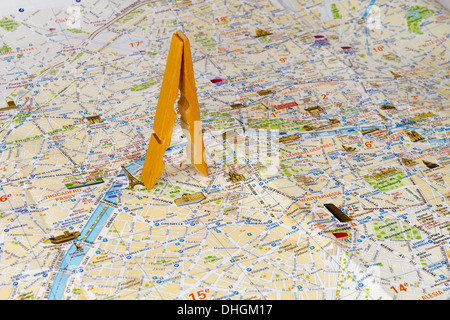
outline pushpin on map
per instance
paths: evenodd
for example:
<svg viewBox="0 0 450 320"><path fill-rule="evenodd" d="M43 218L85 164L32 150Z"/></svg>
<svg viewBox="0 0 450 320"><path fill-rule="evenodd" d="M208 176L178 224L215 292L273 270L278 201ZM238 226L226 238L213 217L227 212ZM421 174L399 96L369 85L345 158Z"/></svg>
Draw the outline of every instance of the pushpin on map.
<svg viewBox="0 0 450 320"><path fill-rule="evenodd" d="M189 40L181 31L177 31L172 37L168 58L158 101L156 113L153 128L154 132L151 136L146 156L141 175L141 179L147 189L151 189L155 184L161 175L165 167L163 160L164 153L170 145L173 129L177 116L173 108L174 103L178 97L178 90L180 90L180 98L178 102L178 109L181 116L181 127L186 133L188 139L187 152L190 156L191 162L202 175L207 176L208 170L204 154L204 148L199 106L198 101L195 84Z"/></svg>

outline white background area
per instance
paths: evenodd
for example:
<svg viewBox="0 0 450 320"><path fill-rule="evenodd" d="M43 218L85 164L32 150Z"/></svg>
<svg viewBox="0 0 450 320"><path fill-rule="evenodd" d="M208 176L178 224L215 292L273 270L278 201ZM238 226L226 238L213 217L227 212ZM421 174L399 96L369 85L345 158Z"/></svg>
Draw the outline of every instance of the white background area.
<svg viewBox="0 0 450 320"><path fill-rule="evenodd" d="M22 8L26 11L29 12L46 9L54 7L60 7L79 4L83 3L84 4L91 2L93 0L81 0L81 2L77 2L74 0L0 0L0 15L15 14L20 14L19 9ZM450 10L450 0L435 0L438 2L444 7L448 10ZM290 5L291 0L278 0L284 7L291 8L295 8L295 5Z"/></svg>

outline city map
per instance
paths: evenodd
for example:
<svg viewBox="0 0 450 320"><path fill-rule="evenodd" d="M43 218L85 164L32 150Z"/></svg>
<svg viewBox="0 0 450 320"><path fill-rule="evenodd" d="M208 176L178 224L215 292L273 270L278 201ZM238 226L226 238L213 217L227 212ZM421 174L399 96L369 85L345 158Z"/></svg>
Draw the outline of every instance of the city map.
<svg viewBox="0 0 450 320"><path fill-rule="evenodd" d="M449 298L450 214L449 66L449 11L436 1L426 0L171 0L68 0L42 2L42 7L11 2L0 15L0 300L244 300L440 300ZM189 38L209 176L198 174L186 155L187 140L177 118L170 146L164 156L165 170L155 186L147 191L140 177L149 142L172 35L180 30Z"/></svg>

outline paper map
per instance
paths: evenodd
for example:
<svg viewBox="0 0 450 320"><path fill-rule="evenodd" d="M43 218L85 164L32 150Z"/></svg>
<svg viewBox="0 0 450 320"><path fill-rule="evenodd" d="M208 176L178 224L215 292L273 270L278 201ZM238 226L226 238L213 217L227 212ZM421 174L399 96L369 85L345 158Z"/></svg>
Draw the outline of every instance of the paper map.
<svg viewBox="0 0 450 320"><path fill-rule="evenodd" d="M75 0L71 1L13 2L4 5L0 18L0 294L2 300L30 299L39 300L123 299L132 300L252 300L259 299L290 300L427 300L449 299L450 212L449 101L449 11L436 1L364 0L257 0L182 0L163 1ZM172 35L180 29L190 41L209 177L201 176L186 159L186 138L177 119L171 145L164 155L165 171L151 191L138 184L149 141Z"/></svg>

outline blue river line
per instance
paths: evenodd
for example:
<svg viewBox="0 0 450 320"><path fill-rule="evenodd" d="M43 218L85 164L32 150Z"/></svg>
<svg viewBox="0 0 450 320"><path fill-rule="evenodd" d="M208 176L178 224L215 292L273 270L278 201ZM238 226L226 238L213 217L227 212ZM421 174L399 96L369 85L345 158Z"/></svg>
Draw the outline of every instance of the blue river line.
<svg viewBox="0 0 450 320"><path fill-rule="evenodd" d="M93 228L89 233L85 240L85 242L90 243L92 244L106 222L106 221L110 214L114 209L114 208L106 206L102 204L100 204L94 212L94 213L91 217L88 223L83 230L85 235L87 231L84 230L88 228L93 224L88 224L92 220L97 220L94 227ZM83 232L82 231L81 236L83 236Z"/></svg>
<svg viewBox="0 0 450 320"><path fill-rule="evenodd" d="M60 300L64 290L69 277L69 274L65 273L58 273L55 278L53 284L51 291L50 290L49 300Z"/></svg>
<svg viewBox="0 0 450 320"><path fill-rule="evenodd" d="M371 1L367 7L362 17L362 19L365 19L369 13L371 8L374 4L376 0L371 0Z"/></svg>
<svg viewBox="0 0 450 320"><path fill-rule="evenodd" d="M100 203L92 214L91 216L80 233L79 239L86 237L85 242L92 244L95 240L102 229L114 208L101 203ZM72 272L76 271L77 267L85 256L88 250L82 246L80 251L73 243L63 258L60 268L61 271L68 271ZM65 288L70 274L66 272L58 272L54 280L49 296L48 300L61 300ZM117 204L118 195L123 186L122 182L115 182L105 194L102 200L110 203ZM125 167L130 172L134 171L141 166L142 166L145 160L145 156L137 161ZM123 169L119 175L119 176L124 175ZM81 268L79 271L82 272Z"/></svg>

